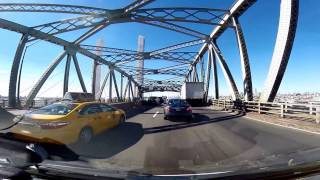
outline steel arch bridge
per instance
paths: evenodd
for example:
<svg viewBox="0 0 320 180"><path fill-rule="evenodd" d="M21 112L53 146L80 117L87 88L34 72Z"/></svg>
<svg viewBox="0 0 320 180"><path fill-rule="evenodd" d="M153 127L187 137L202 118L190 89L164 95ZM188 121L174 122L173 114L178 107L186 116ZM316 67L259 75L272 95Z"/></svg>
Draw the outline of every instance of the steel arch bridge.
<svg viewBox="0 0 320 180"><path fill-rule="evenodd" d="M134 97L139 97L143 92L168 90L173 91L179 91L182 83L190 81L205 81L205 94L208 95L210 82L213 82L214 98L219 98L219 91L216 60L219 64L234 100L240 100L239 92L226 60L216 41L223 32L229 28L233 29L236 35L237 45L239 50L243 84L244 100L253 100L251 71L246 44L239 17L254 4L257 0L235 0L230 9L177 7L145 8L147 4L151 4L156 0L138 0L120 9L107 9L91 7L56 4L22 4L0 3L0 12L7 12L54 13L64 13L78 15L76 17L30 27L0 18L0 28L20 33L22 37L16 50L11 69L9 89L9 106L16 107L19 103L19 90L20 82L19 78L22 67L22 56L27 45L36 40L43 40L64 47L64 51L60 53L47 68L28 94L25 107L29 107L43 85L54 70L66 57L63 86L63 93L68 92L70 63L74 62L75 69L83 91L87 93L87 90L78 61L77 54L81 54L100 64L107 66L109 70L104 79L100 90L96 96L100 97L109 79L109 98L112 97L112 86L114 86L119 102L128 96L131 101ZM131 50L107 47L99 47L82 43L84 41L111 24L136 22L166 29L194 37L194 40L164 47L150 52L140 52ZM289 58L293 44L297 25L299 0L279 0L280 8L279 24L275 46L264 88L259 100L265 102L274 100L282 80ZM140 59L147 60L162 60L178 62L181 65L157 69L137 68L126 64ZM213 30L209 35L191 28L179 24L179 22L205 24L213 26ZM70 42L59 37L57 35L67 32L79 30L80 29L89 29L74 41ZM137 76L137 72L145 75L152 74L165 74L177 76L176 79L157 80L151 79L145 79L141 82L141 77ZM175 51L180 49L201 44L201 49L197 52L191 52ZM117 82L115 71L121 74L121 83ZM204 68L204 55L208 53L206 68ZM123 78L127 78L127 84L123 85ZM92 92L95 92L95 86L92 82ZM91 80L95 83L95 77ZM98 56L96 51L100 51ZM138 92L134 92L135 87ZM201 72L197 72L199 68Z"/></svg>

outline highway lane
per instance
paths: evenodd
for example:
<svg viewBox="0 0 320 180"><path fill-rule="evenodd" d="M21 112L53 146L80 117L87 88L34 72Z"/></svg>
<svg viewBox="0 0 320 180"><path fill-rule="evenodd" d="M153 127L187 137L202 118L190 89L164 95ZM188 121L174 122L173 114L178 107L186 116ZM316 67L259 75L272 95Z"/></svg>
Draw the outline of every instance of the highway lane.
<svg viewBox="0 0 320 180"><path fill-rule="evenodd" d="M53 147L49 146L51 157L56 160L63 160L63 163L84 163L85 166L89 165L99 169L110 169L132 171L140 171L157 174L207 172L211 170L223 171L227 167L259 164L261 160L266 159L275 161L282 155L308 150L320 147L320 136L254 121L246 118L240 113L230 113L213 110L207 107L193 108L194 115L194 120L190 123L180 119L163 120L163 111L161 107L132 107L132 109L128 114L129 117L126 122L119 127L105 132L97 136L88 144L76 144L59 147Z"/></svg>
<svg viewBox="0 0 320 180"><path fill-rule="evenodd" d="M240 165L243 163L253 163L264 158L275 157L280 154L287 154L320 147L320 136L271 125L251 120L246 118L240 113L230 113L215 111L208 108L194 108L195 116L193 122L189 123L179 119L163 120L163 111L161 107L156 107L140 113L128 119L127 122L120 127L107 132L95 138L89 145L83 146L70 146L75 153L90 157L95 159L85 159L93 166L100 169L113 169L136 170L155 173L159 174L164 173L185 173L199 171L205 171L212 168L236 165Z"/></svg>

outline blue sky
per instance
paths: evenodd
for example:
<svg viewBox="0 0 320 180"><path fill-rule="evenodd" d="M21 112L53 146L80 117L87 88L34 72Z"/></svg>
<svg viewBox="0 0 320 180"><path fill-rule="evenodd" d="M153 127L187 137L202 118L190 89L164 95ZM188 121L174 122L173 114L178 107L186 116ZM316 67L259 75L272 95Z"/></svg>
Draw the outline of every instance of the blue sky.
<svg viewBox="0 0 320 180"><path fill-rule="evenodd" d="M317 81L320 74L319 67L320 47L318 43L320 40L320 22L318 18L320 15L320 1L308 0L300 1L300 13L297 32L295 41L289 63L283 81L279 90L280 93L304 92L309 91L314 92L320 90L320 85ZM258 0L247 12L242 15L240 19L246 40L251 66L254 90L262 91L264 83L269 67L275 42L278 23L280 0ZM109 26L86 41L82 44L95 44L99 38L103 39L106 46L136 50L138 35L144 35L146 43L145 51L149 51L181 42L196 39L193 37L146 25L134 23L125 24L117 24ZM21 95L27 95L34 84L47 67L52 61L64 48L43 41L39 41L28 48L25 58L25 63L22 80ZM15 51L21 35L17 33L0 29L0 35L2 43L0 43L0 95L7 95L10 70ZM240 91L242 90L242 81L239 56L234 31L230 28L218 39L218 43L226 59ZM39 13L0 13L0 17L29 26L33 26L53 21L74 17L75 15ZM232 4L233 0L191 0L187 1L181 0L159 0L145 7L166 7L179 6L215 8L227 8ZM115 1L107 0L72 0L66 1L58 0L42 1L21 0L9 2L63 3L91 6L111 9L123 7L133 1L125 0L119 0ZM40 91L38 96L60 96L62 93L62 88L64 60L53 73ZM87 87L90 91L91 67L92 61L86 57L78 55L78 57ZM80 90L80 85L73 67L71 65L70 87L70 91L76 91ZM220 68L218 68L220 91L222 95L228 95L229 92L222 74ZM58 36L67 40L73 40L80 36L85 30L76 31L62 34ZM206 33L210 33L213 27L209 25L199 25L193 24L187 26ZM172 65L163 61L146 61L145 65L149 68ZM182 49L179 51L198 51L201 46L195 46L190 48ZM167 77L162 76L154 77L148 77L160 79ZM107 70L103 67L102 72L103 76ZM0 0L0 3L6 3L10 1Z"/></svg>

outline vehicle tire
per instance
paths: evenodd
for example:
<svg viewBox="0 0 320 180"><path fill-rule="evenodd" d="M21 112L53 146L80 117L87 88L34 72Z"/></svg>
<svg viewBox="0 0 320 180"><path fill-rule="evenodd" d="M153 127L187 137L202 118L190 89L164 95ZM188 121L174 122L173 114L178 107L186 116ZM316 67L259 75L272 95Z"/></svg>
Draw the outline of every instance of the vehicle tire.
<svg viewBox="0 0 320 180"><path fill-rule="evenodd" d="M126 119L124 115L121 115L120 117L119 124L116 126L119 126L124 123Z"/></svg>
<svg viewBox="0 0 320 180"><path fill-rule="evenodd" d="M166 116L163 117L165 118L163 119L168 120L168 117Z"/></svg>
<svg viewBox="0 0 320 180"><path fill-rule="evenodd" d="M79 134L79 140L77 140L81 143L89 143L91 140L93 136L93 132L91 128L90 127L86 127L82 129Z"/></svg>
<svg viewBox="0 0 320 180"><path fill-rule="evenodd" d="M190 118L189 116L187 120L190 124L191 123L193 119L192 115Z"/></svg>

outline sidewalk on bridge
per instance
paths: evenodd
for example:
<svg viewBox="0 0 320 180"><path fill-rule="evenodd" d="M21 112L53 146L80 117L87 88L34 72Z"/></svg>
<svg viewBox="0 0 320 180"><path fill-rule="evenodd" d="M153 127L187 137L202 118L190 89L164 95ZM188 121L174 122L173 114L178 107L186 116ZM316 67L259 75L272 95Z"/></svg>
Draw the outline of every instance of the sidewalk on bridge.
<svg viewBox="0 0 320 180"><path fill-rule="evenodd" d="M254 120L271 124L273 124L290 128L297 129L304 131L307 131L313 133L320 134L320 124L317 124L314 119L302 118L301 119L293 118L288 117L282 118L276 115L270 114L260 114L256 112L246 112L246 114L244 117ZM218 110L223 110L223 108L217 107L212 107L213 109ZM228 110L225 112L233 113L232 110Z"/></svg>

